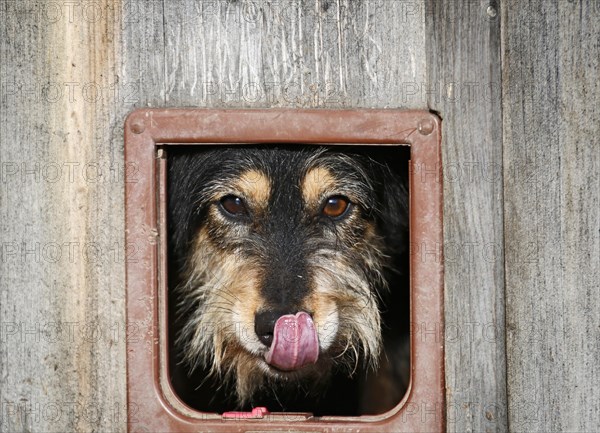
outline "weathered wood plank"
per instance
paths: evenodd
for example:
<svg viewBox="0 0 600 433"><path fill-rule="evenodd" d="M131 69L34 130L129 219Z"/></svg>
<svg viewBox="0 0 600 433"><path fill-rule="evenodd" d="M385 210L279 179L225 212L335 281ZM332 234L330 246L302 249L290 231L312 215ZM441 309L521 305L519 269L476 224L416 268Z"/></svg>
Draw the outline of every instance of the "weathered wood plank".
<svg viewBox="0 0 600 433"><path fill-rule="evenodd" d="M508 393L510 398L509 413L510 428L514 431L595 431L600 424L600 345L600 288L600 85L598 79L600 64L600 4L596 1L505 2L502 13L505 29L503 33L504 167L505 195Z"/></svg>
<svg viewBox="0 0 600 433"><path fill-rule="evenodd" d="M0 347L0 399L2 403L0 430L9 432L118 431L125 427L124 277L123 178L122 146L115 140L115 127L124 121L115 93L119 88L119 46L120 10L110 0L96 2L87 9L76 2L26 2L4 1L0 3L1 100L0 105L0 231L3 237L0 264L0 320L2 328Z"/></svg>
<svg viewBox="0 0 600 433"><path fill-rule="evenodd" d="M370 107L375 108L394 107L423 108L426 101L405 97L407 84L425 82L424 27L423 9L420 2L377 0L355 2L348 0L313 0L305 2L253 1L223 1L211 2L165 2L166 73L166 104L220 107Z"/></svg>
<svg viewBox="0 0 600 433"><path fill-rule="evenodd" d="M502 149L502 124L500 92L500 33L499 12L487 2L432 1L426 2L426 16L428 55L428 81L417 89L416 96L427 99L431 108L439 112L443 120L444 225L446 336L447 431L507 431L506 385L505 380L503 219Z"/></svg>

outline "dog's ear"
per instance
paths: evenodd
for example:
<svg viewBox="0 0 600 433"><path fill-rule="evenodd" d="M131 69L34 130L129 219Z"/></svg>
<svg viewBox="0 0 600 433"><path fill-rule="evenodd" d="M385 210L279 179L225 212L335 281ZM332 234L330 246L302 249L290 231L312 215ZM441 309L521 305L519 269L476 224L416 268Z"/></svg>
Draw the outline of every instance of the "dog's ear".
<svg viewBox="0 0 600 433"><path fill-rule="evenodd" d="M202 202L202 190L216 174L218 170L214 151L207 150L202 152L195 152L175 150L169 152L168 165L168 213L169 241L169 254L170 262L176 266L177 271L181 271L189 248L206 209L206 204Z"/></svg>
<svg viewBox="0 0 600 433"><path fill-rule="evenodd" d="M384 171L383 179L384 189L384 193L382 203L382 212L381 216L382 222L382 227L394 253L400 254L405 252L408 239L408 226L409 222L408 201L408 189L407 180L402 178L400 174L393 172L388 166Z"/></svg>
<svg viewBox="0 0 600 433"><path fill-rule="evenodd" d="M406 252L408 241L409 212L408 205L408 174L409 154L407 150L400 148L379 148L369 152L370 158L370 171L375 174L377 199L376 220L388 247L388 253L394 255L401 255Z"/></svg>

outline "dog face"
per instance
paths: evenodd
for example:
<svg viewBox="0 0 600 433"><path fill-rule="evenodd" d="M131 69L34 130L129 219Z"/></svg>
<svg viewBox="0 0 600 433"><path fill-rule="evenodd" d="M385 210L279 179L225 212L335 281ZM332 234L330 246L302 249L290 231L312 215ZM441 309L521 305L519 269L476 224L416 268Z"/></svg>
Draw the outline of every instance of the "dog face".
<svg viewBox="0 0 600 433"><path fill-rule="evenodd" d="M341 151L333 147L279 147L216 148L173 158L169 172L169 220L172 260L178 268L178 314L183 320L176 344L187 362L193 367L200 365L226 382L234 383L235 393L240 404L250 401L260 389L272 387L293 387L299 383L325 383L333 368L346 367L348 372L355 370L358 362L376 366L382 346L381 297L388 288L388 270L401 250L406 230L406 189L387 166L359 152Z"/></svg>

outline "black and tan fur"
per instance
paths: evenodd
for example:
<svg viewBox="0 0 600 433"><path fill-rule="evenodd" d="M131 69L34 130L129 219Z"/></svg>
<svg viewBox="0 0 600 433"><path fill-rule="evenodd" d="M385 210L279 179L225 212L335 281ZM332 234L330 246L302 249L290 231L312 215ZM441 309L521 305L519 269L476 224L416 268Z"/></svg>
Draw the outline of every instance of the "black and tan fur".
<svg viewBox="0 0 600 433"><path fill-rule="evenodd" d="M175 389L188 396L189 404L216 411L270 405L270 410L297 410L348 414L375 410L361 402L358 387L363 389L368 376L372 384L393 382L398 391L407 384L398 382L399 362L393 354L404 340L408 318L408 292L405 273L408 217L405 165L396 150L298 146L248 146L181 149L169 153L169 206L171 314L176 317L170 333L173 341L172 372ZM269 347L257 335L255 319L259 313L287 314L299 311L309 312L316 325L321 353L317 363L292 372L281 372L265 363L263 355ZM322 214L323 202L332 196L344 196L351 203L342 218L333 219ZM223 197L237 196L244 200L246 213L232 217L222 207ZM327 392L338 385L343 394L354 393L347 401L327 402ZM383 363L384 378L373 373Z"/></svg>

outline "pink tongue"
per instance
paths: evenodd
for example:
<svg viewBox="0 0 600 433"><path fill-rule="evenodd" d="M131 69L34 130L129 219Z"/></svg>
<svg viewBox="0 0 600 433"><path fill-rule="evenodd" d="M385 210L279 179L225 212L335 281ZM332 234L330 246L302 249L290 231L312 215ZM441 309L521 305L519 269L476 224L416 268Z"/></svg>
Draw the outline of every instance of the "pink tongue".
<svg viewBox="0 0 600 433"><path fill-rule="evenodd" d="M285 315L280 317L275 324L273 336L273 341L269 350L266 354L266 362L281 370L287 371L296 370L308 364L314 363L317 361L319 353L319 346L317 333L314 324L310 315L304 312L300 312L295 315Z"/></svg>

